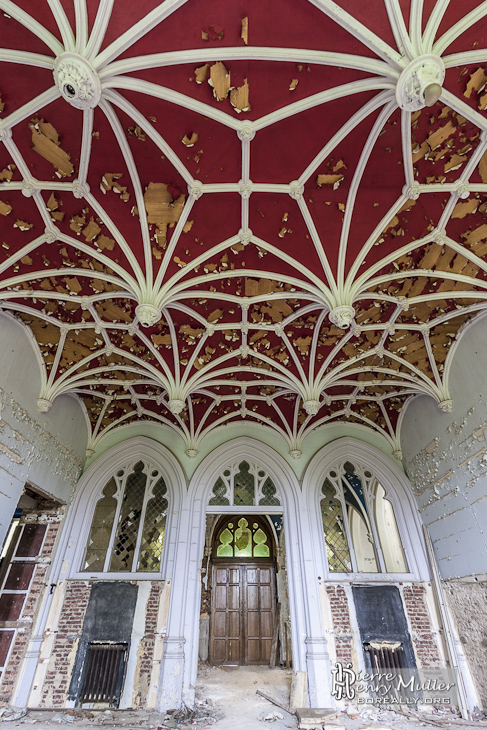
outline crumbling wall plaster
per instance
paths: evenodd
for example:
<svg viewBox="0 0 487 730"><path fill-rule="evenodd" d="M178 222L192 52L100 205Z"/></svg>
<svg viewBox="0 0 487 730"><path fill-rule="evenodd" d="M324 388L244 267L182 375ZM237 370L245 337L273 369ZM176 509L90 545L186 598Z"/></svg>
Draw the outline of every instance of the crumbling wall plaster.
<svg viewBox="0 0 487 730"><path fill-rule="evenodd" d="M426 591L428 587L418 583L411 583L401 586L401 591L410 630L412 642L418 666L424 668L434 668L442 666L442 655L439 644L442 641L437 628L436 631L428 607Z"/></svg>
<svg viewBox="0 0 487 730"><path fill-rule="evenodd" d="M485 376L485 353L487 349L487 317L482 317L465 331L452 360L449 378L450 392L453 403L452 413L442 413L431 398L423 396L413 398L406 409L401 431L402 447L406 472L410 480L424 524L428 526L442 577L446 579L484 573L487 559L487 538L483 526L487 520L487 380Z"/></svg>
<svg viewBox="0 0 487 730"><path fill-rule="evenodd" d="M334 653L337 662L341 663L345 666L349 663L354 663L355 655L354 639L349 607L349 600L344 587L338 584L327 584L326 586L333 625Z"/></svg>
<svg viewBox="0 0 487 730"><path fill-rule="evenodd" d="M89 600L94 581L73 580L61 582L56 589L53 604L57 604L51 613L45 629L40 662L34 683L30 697L30 706L59 708L73 703L67 700L68 693ZM131 637L131 643L125 682L120 703L120 708L154 708L157 685L153 686L157 679L162 652L162 647L166 631L170 590L170 581L138 581L139 589Z"/></svg>
<svg viewBox="0 0 487 730"><path fill-rule="evenodd" d="M67 585L63 607L56 626L51 628L55 636L52 652L49 658L47 671L43 686L40 707L61 707L65 706L71 675L74 665L92 585L91 581L72 581Z"/></svg>
<svg viewBox="0 0 487 730"><path fill-rule="evenodd" d="M487 598L487 576L483 575L483 580L455 580L445 581L443 585L450 609L455 621L460 641L463 645L466 653L469 658L469 667L484 709L487 705L487 677L485 669L487 665L487 616L486 612Z"/></svg>
<svg viewBox="0 0 487 730"><path fill-rule="evenodd" d="M25 483L29 482L61 500L68 502L73 492L84 464L87 439L87 423L80 404L75 398L65 395L57 397L48 413L40 413L36 407L41 388L40 366L34 351L34 347L25 328L10 317L0 313L0 544L2 544Z"/></svg>
<svg viewBox="0 0 487 730"><path fill-rule="evenodd" d="M144 707L149 693L151 679L156 638L158 627L159 602L163 588L163 583L159 581L155 581L147 588L151 588L146 598L144 609L144 632L137 647L137 665L134 680L131 707ZM137 619L137 609L136 613L135 622ZM126 689L123 694L126 695Z"/></svg>

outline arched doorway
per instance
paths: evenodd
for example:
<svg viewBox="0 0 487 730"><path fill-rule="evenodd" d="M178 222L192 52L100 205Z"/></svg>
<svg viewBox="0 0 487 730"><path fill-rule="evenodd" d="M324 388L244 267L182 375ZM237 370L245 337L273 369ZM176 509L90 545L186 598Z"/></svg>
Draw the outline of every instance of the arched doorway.
<svg viewBox="0 0 487 730"><path fill-rule="evenodd" d="M213 665L266 665L270 662L275 630L276 598L274 552L274 541L271 529L266 519L256 515L224 515L216 525L212 545L211 563L212 567L209 660Z"/></svg>

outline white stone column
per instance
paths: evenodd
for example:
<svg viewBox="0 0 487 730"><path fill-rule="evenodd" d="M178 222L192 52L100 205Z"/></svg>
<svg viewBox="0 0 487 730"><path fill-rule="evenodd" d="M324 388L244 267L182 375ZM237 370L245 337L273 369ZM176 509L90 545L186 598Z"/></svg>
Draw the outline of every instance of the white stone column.
<svg viewBox="0 0 487 730"><path fill-rule="evenodd" d="M305 588L304 596L306 617L306 669L308 676L308 698L310 707L335 707L335 701L331 694L331 666L326 637L323 624L319 586L320 581L324 576L324 570L321 564L319 551L314 549L323 539L322 533L318 531L315 519L309 519L308 510L303 507L300 511L299 515L301 523L301 534L307 536L302 542L303 561L304 569L303 581Z"/></svg>
<svg viewBox="0 0 487 730"><path fill-rule="evenodd" d="M175 544L173 553L174 559L171 579L172 584L167 626L167 633L164 643L159 679L157 707L159 712L180 708L185 690L184 684L188 660L186 654L189 649L185 629L185 622L188 600L188 579L189 559L191 548L190 512L186 505L181 505L178 522L174 527Z"/></svg>

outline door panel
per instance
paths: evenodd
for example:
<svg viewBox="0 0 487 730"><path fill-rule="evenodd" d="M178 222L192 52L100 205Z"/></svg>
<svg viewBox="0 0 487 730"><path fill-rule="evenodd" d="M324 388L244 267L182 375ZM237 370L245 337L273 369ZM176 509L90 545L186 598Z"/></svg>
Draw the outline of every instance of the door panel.
<svg viewBox="0 0 487 730"><path fill-rule="evenodd" d="M273 566L269 564L245 563L214 564L213 569L211 611L210 644L210 664L269 664L274 624L275 598L275 576Z"/></svg>

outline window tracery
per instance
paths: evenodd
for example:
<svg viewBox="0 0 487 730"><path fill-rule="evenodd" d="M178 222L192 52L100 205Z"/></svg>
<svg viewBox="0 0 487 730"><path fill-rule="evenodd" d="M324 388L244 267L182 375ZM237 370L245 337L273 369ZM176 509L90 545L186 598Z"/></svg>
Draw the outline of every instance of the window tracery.
<svg viewBox="0 0 487 730"><path fill-rule="evenodd" d="M120 469L110 478L95 506L81 569L82 572L108 572L112 573L127 572L159 572L163 548L168 506L166 485L158 469L139 460Z"/></svg>
<svg viewBox="0 0 487 730"><path fill-rule="evenodd" d="M322 486L320 503L326 552L330 572L391 573L407 573L409 570L394 512L393 506L383 486L371 471L347 460L329 471Z"/></svg>
<svg viewBox="0 0 487 730"><path fill-rule="evenodd" d="M271 555L271 549L269 532L263 529L263 525L261 521L251 517L243 517L234 516L227 519L218 534L215 546L214 557L221 558L237 558L241 559L256 558L269 558Z"/></svg>
<svg viewBox="0 0 487 730"><path fill-rule="evenodd" d="M225 468L214 484L208 505L231 506L280 506L281 504L277 488L266 470L249 460L240 460Z"/></svg>

